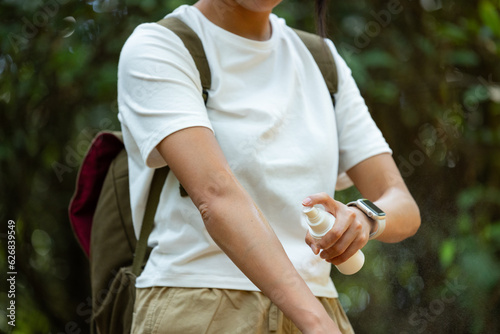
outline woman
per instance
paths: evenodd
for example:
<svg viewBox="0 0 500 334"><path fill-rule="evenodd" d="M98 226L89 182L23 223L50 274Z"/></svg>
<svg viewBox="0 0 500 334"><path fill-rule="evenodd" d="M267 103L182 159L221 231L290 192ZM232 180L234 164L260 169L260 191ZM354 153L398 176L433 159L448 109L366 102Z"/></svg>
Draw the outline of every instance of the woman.
<svg viewBox="0 0 500 334"><path fill-rule="evenodd" d="M309 52L294 32L271 12L281 0L201 0L193 6L181 6L171 14L188 24L201 39L212 72L212 84L207 105L202 101L199 75L191 57L179 38L166 28L154 23L139 25L123 47L119 65L119 116L129 157L131 203L137 235L154 168L169 165L171 170L163 190L149 243L153 250L144 271L137 279L137 295L133 323L133 333L296 333L353 333L352 329L337 299L338 295L329 276L331 265L342 263L367 243L370 234L381 230L379 225L356 207L349 207L332 199L338 174L345 171L364 196L386 212L386 228L376 239L386 242L397 242L414 234L420 225L418 208L408 191L391 156L391 151L371 118L348 69L330 40L326 40L338 66L339 88L334 109L323 79ZM301 214L301 204L307 206L321 204L338 219L334 227L320 242L312 239ZM179 197L179 182L183 185L190 197Z"/></svg>

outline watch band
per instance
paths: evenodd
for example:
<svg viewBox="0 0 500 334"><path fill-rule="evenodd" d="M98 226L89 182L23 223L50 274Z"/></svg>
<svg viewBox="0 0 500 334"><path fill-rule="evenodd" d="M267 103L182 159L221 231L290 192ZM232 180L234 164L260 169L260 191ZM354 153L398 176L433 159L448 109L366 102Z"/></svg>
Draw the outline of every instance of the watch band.
<svg viewBox="0 0 500 334"><path fill-rule="evenodd" d="M369 234L369 240L371 240L375 239L380 235L381 235L385 228L386 222L386 220L384 219L376 219L375 221L377 224L377 230Z"/></svg>
<svg viewBox="0 0 500 334"><path fill-rule="evenodd" d="M361 211L369 218L373 220L377 225L376 230L369 235L369 240L375 239L382 234L385 229L386 224L385 215L382 211L383 217L378 216L375 212L370 209L365 205L361 204L362 201L368 201L364 199L354 201L347 203L347 206L355 206ZM376 208L381 211L380 209L370 202Z"/></svg>

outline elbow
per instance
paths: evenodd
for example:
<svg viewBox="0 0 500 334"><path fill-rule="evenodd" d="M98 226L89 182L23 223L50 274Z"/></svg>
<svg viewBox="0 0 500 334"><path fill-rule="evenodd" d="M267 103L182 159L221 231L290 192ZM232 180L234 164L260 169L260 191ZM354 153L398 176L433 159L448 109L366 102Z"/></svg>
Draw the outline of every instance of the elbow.
<svg viewBox="0 0 500 334"><path fill-rule="evenodd" d="M252 200L246 193L239 184L228 185L223 189L219 189L215 193L210 191L204 194L201 199L196 205L199 211L206 229L208 233L221 249L228 249L229 245L227 243L230 238L228 237L233 229L235 220L241 219L241 212L252 205Z"/></svg>
<svg viewBox="0 0 500 334"><path fill-rule="evenodd" d="M208 233L216 244L222 249L224 250L228 249L227 240L228 240L227 233L228 226L224 224L227 212L227 208L231 205L224 196L211 196L203 199L197 206L200 213L205 227Z"/></svg>
<svg viewBox="0 0 500 334"><path fill-rule="evenodd" d="M212 222L217 220L216 218L217 214L217 210L214 209L214 203L211 201L202 201L197 207L201 215L203 221L207 230L210 234L211 226L213 225Z"/></svg>
<svg viewBox="0 0 500 334"><path fill-rule="evenodd" d="M218 221L220 217L235 198L241 196L242 192L242 188L237 181L233 174L229 171L222 171L220 172L214 173L214 175L207 177L205 182L190 189L189 193L195 205L198 209L208 230L213 223L213 222Z"/></svg>
<svg viewBox="0 0 500 334"><path fill-rule="evenodd" d="M224 208L227 207L228 203L223 197L212 197L212 198L204 200L200 203L197 207L201 215L202 219L209 234L217 223L219 221L223 218L224 212Z"/></svg>

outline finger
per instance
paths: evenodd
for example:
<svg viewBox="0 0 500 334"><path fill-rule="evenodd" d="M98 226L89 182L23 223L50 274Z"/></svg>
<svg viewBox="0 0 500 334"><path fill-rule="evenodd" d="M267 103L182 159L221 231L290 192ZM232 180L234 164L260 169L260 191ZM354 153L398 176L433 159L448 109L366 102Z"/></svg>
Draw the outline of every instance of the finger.
<svg viewBox="0 0 500 334"><path fill-rule="evenodd" d="M340 256L354 243L357 237L359 232L352 229L348 229L342 236L338 241L328 248L324 249L321 253L321 257L326 260L330 260Z"/></svg>
<svg viewBox="0 0 500 334"><path fill-rule="evenodd" d="M343 253L336 257L328 259L326 261L335 265L338 265L343 263L349 259L360 249L356 245L355 247L353 242Z"/></svg>
<svg viewBox="0 0 500 334"><path fill-rule="evenodd" d="M354 243L354 246L360 249L364 247L368 241L369 237L369 232L370 226L365 222L359 218L354 210L348 208L345 210L341 210L335 224L330 232L326 234L318 245L324 249L328 249L334 245L340 250L344 244L346 249L349 244L346 245L345 242ZM336 254L329 254L333 257L340 255L340 253Z"/></svg>
<svg viewBox="0 0 500 334"><path fill-rule="evenodd" d="M335 216L337 211L338 205L336 201L330 196L326 193L324 192L320 192L322 193L317 193L309 196L304 199L302 203L305 206L313 206L319 204L323 205L327 211L331 213Z"/></svg>
<svg viewBox="0 0 500 334"><path fill-rule="evenodd" d="M308 231L306 235L305 240L306 244L310 247L315 255L318 255L320 248L318 247L316 239L313 238Z"/></svg>
<svg viewBox="0 0 500 334"><path fill-rule="evenodd" d="M323 249L327 249L338 243L340 239L344 236L346 232L356 221L356 213L349 211L342 211L342 215L339 209L339 214L331 230L318 242L318 246Z"/></svg>
<svg viewBox="0 0 500 334"><path fill-rule="evenodd" d="M334 247L328 251L325 255L325 259L330 262L336 265L340 264L346 261L357 252L357 250L361 249L365 246L368 241L368 238L366 234L362 232L361 223L357 224L355 223L352 225L359 225L352 228L345 234L346 237L351 234L354 235L354 238L342 252L339 252L335 255L333 252ZM344 245L339 245L337 249L342 249ZM344 242L343 238L338 244L342 243Z"/></svg>

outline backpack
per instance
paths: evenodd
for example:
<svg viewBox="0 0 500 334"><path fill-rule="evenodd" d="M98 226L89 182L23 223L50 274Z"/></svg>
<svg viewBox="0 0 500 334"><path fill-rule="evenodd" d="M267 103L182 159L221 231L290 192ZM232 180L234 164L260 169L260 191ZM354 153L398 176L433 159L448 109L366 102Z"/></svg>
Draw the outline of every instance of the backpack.
<svg viewBox="0 0 500 334"><path fill-rule="evenodd" d="M127 155L120 132L101 132L96 135L80 167L77 178L75 191L69 205L69 218L76 238L90 262L90 278L92 294L92 314L90 320L91 333L112 334L130 333L132 322L133 307L135 300L135 281L146 263L150 250L147 245L147 240L154 225L154 219L162 188L169 171L168 166L155 170L149 192L139 240L135 238L130 205L129 184ZM157 22L178 35L190 53L199 71L203 89L203 97L206 104L211 83L210 70L202 44L195 32L179 19L170 17ZM317 35L298 30L295 30L313 56L325 80L334 103L334 95L337 91L337 73L335 63L332 55L322 38ZM179 191L181 196L188 196L181 184Z"/></svg>

